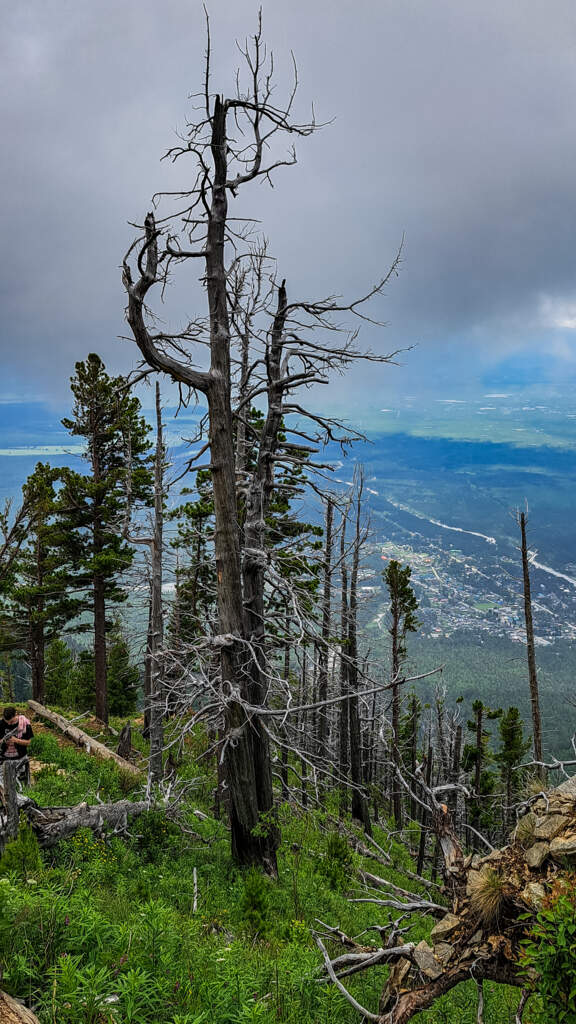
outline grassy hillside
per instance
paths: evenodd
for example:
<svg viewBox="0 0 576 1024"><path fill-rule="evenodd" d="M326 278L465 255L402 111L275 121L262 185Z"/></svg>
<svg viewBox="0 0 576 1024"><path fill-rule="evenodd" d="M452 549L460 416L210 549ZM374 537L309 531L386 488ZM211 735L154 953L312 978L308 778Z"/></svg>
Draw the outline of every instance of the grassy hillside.
<svg viewBox="0 0 576 1024"><path fill-rule="evenodd" d="M304 813L288 803L279 808L282 837L279 880L274 882L253 871L241 871L231 862L225 825L211 815L212 767L195 759L203 737L191 737L179 773L184 792L178 824L156 810L133 822L129 835L95 838L91 832L80 832L41 856L25 829L16 856L0 861L0 957L6 991L33 1004L42 1024L277 1024L352 1024L361 1018L333 988L317 981L320 957L310 932L319 919L354 936L387 919L385 909L348 902L360 887L356 872L361 866L389 877L399 885L411 885L403 872L413 866L408 845L390 840L385 829L376 828L375 837L393 856L389 870L361 857L339 835L330 810ZM42 806L117 799L134 793L134 782L110 765L100 763L43 728L33 741L34 776L30 794ZM467 1024L476 1022L475 989L463 987L418 1019L429 1024L457 1020ZM512 1023L516 994L486 985L486 1024ZM349 987L359 1001L376 1010L387 968L362 973ZM427 935L434 921L412 920L409 934L418 940ZM362 942L378 944L378 934L368 929Z"/></svg>

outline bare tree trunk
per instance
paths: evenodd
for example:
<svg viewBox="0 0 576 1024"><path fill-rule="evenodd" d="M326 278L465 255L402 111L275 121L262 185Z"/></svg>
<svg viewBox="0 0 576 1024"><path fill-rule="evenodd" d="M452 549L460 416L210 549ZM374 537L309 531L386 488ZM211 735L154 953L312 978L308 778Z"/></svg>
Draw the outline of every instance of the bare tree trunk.
<svg viewBox="0 0 576 1024"><path fill-rule="evenodd" d="M399 743L400 725L400 688L399 684L400 662L399 646L400 642L399 633L399 617L395 606L394 606L391 630L392 646L392 759L395 766L400 767L400 747ZM402 828L402 797L397 777L392 778L392 799L394 819L398 829Z"/></svg>
<svg viewBox="0 0 576 1024"><path fill-rule="evenodd" d="M424 866L425 862L429 815L429 813L424 809L421 818L421 828L416 873L421 876L423 875ZM427 787L430 787L432 778L433 762L433 749L430 742L428 748L425 779Z"/></svg>
<svg viewBox="0 0 576 1024"><path fill-rule="evenodd" d="M282 734L284 744L281 749L281 776L282 798L285 801L289 799L288 776L288 764L289 760L288 741L288 734L285 727ZM286 605L285 614L285 624L286 636L284 644L284 665L283 674L284 680L288 683L290 676L290 644L288 639L289 619L289 609Z"/></svg>
<svg viewBox="0 0 576 1024"><path fill-rule="evenodd" d="M318 702L325 702L328 697L328 660L331 626L332 553L333 539L333 502L329 497L326 504L325 525L325 540L323 573L324 575L322 605L321 641L319 649L318 682ZM321 757L326 757L329 739L328 730L328 716L326 708L319 708L318 731L318 750Z"/></svg>
<svg viewBox="0 0 576 1024"><path fill-rule="evenodd" d="M526 514L521 511L519 518L521 533L521 547L523 574L524 602L529 679L533 735L534 759L539 762L543 761L541 717L535 653L529 566L526 532Z"/></svg>
<svg viewBox="0 0 576 1024"><path fill-rule="evenodd" d="M108 724L107 673L106 636L105 580L100 575L95 575L93 581L94 646L95 698L95 713L97 718L104 723Z"/></svg>
<svg viewBox="0 0 576 1024"><path fill-rule="evenodd" d="M45 646L43 625L38 622L30 622L29 629L28 651L31 673L32 698L42 703L45 696Z"/></svg>
<svg viewBox="0 0 576 1024"><path fill-rule="evenodd" d="M144 665L144 680L143 692L144 699L143 719L142 737L149 740L150 732L150 709L151 677L152 661L151 657L152 645L152 594L150 593L148 608L148 621L146 639L146 645Z"/></svg>
<svg viewBox="0 0 576 1024"><path fill-rule="evenodd" d="M28 611L29 617L29 652L31 671L32 697L43 703L45 696L45 641L43 615L44 611L44 599L42 593L42 588L44 584L44 575L43 568L45 553L43 546L37 533L35 548L36 572L36 583L38 587L38 595L35 600L33 609L29 607Z"/></svg>
<svg viewBox="0 0 576 1024"><path fill-rule="evenodd" d="M308 682L307 659L307 651L305 646L303 650L301 677L301 688L300 703L303 707L308 701ZM307 778L307 763L304 757L300 756L301 780L301 802L304 807L308 807ZM308 712L302 711L299 726L302 736L301 747L306 748L306 721Z"/></svg>
<svg viewBox="0 0 576 1024"><path fill-rule="evenodd" d="M367 833L371 834L371 825L367 802L363 791L361 733L358 687L357 598L358 577L360 554L361 510L363 482L360 477L356 501L356 511L355 534L350 582L350 594L348 618L348 683L350 695L349 706L350 762L352 788L351 809L353 817L360 821Z"/></svg>
<svg viewBox="0 0 576 1024"><path fill-rule="evenodd" d="M131 723L127 722L122 728L116 750L117 755L125 760L130 756L132 749L132 736Z"/></svg>
<svg viewBox="0 0 576 1024"><path fill-rule="evenodd" d="M2 799L4 806L6 817L5 834L0 838L3 846L6 841L18 838L19 824L19 812L17 794L16 759L7 759L3 762L2 769Z"/></svg>
<svg viewBox="0 0 576 1024"><path fill-rule="evenodd" d="M462 736L463 734L462 725L459 724L456 729L453 752L452 769L452 782L456 784L459 782L460 774L462 751ZM461 791L457 789L454 796L454 815L455 829L457 834L461 834L465 812L464 797Z"/></svg>
<svg viewBox="0 0 576 1024"><path fill-rule="evenodd" d="M416 696L412 696L409 707L410 721L410 746L409 750L410 758L410 768L412 775L415 775L418 758L418 744L420 719L418 702ZM410 808L410 814L412 821L416 820L417 812L417 805L415 800L411 797Z"/></svg>
<svg viewBox="0 0 576 1024"><path fill-rule="evenodd" d="M165 700L162 657L163 635L162 581L163 575L163 512L164 490L164 457L163 429L159 382L156 382L156 413L157 433L154 478L154 525L151 549L151 593L149 645L150 677L149 722L150 748L148 780L148 786L159 783L163 775L163 760Z"/></svg>
<svg viewBox="0 0 576 1024"><path fill-rule="evenodd" d="M344 699L340 700L339 739L339 764L340 786L339 813L341 817L346 813L348 802L348 792L344 780L348 774L349 708L348 659L347 646L348 624L348 573L345 559L346 549L346 533L347 515L343 512L341 521L340 554L341 595L340 620L340 696Z"/></svg>

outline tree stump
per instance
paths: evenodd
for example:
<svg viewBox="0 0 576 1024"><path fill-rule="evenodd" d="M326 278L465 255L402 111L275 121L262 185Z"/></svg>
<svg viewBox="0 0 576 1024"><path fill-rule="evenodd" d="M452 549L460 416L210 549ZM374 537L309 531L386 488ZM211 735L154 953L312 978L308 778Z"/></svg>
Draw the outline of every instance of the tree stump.
<svg viewBox="0 0 576 1024"><path fill-rule="evenodd" d="M3 838L5 843L11 839L17 838L19 826L19 811L17 795L17 767L15 759L13 761L7 760L3 762L2 769L2 798L6 819Z"/></svg>
<svg viewBox="0 0 576 1024"><path fill-rule="evenodd" d="M128 760L130 756L132 748L131 739L131 725L128 721L123 727L120 734L116 752L119 756L126 760Z"/></svg>

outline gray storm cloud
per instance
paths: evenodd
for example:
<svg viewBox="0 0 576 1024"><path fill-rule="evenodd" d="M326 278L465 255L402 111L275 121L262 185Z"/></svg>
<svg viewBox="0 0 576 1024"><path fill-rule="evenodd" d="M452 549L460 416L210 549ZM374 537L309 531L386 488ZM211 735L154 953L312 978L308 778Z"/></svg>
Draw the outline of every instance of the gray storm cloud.
<svg viewBox="0 0 576 1024"><path fill-rule="evenodd" d="M296 0L285 6L269 1L263 4L265 34L277 56L280 87L288 81L291 48L300 67L299 113L306 117L313 101L319 120L335 122L298 146L298 166L278 171L274 191L256 185L239 200L238 212L258 217L293 295L316 296L336 291L351 295L377 279L405 234L405 267L374 313L391 324L384 336L371 332L370 343L383 349L419 342L429 363L437 351L462 360L552 338L570 349L576 313L575 189L576 143L576 8L567 0L509 2L445 0L377 0ZM189 95L201 85L205 42L202 4L185 0L22 0L16 5L4 1L1 62L2 174L2 348L5 389L63 393L75 360L96 349L113 368L125 369L136 359L133 347L116 339L124 330L119 264L133 232L126 221L142 219L154 190L186 183L188 170L158 162L193 109ZM211 3L214 90L232 90L239 57L233 41L255 30L255 3Z"/></svg>

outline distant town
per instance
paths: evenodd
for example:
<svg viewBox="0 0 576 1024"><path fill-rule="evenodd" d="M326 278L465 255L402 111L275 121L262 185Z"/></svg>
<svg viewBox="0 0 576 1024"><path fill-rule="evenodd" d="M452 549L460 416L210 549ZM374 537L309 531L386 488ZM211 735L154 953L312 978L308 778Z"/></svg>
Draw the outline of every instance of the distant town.
<svg viewBox="0 0 576 1024"><path fill-rule="evenodd" d="M412 582L419 601L418 616L421 622L421 634L430 639L448 638L458 630L470 630L507 638L519 643L526 643L522 592L519 563L507 556L490 560L488 565L477 565L459 548L446 548L429 540L424 551L392 541L370 544L368 552L372 569L366 570L361 593L379 606L373 620L377 626L383 624L386 617L385 586L378 578L391 558L412 567ZM532 571L532 597L537 646L548 646L561 639L576 640L576 588L560 578L543 582L544 572L534 567Z"/></svg>

